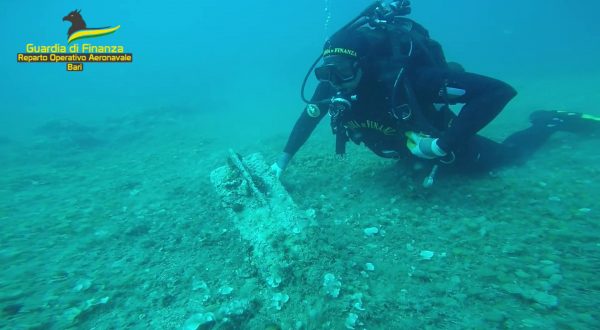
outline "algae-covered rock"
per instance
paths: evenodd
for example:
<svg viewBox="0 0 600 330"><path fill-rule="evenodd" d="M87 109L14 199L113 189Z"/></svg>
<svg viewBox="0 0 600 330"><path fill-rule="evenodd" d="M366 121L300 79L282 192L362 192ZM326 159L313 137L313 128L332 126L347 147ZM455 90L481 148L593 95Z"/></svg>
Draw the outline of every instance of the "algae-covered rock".
<svg viewBox="0 0 600 330"><path fill-rule="evenodd" d="M289 300L289 295L282 293L278 292L273 295L271 301L271 307L276 310L280 310L283 308L284 304L288 302Z"/></svg>
<svg viewBox="0 0 600 330"><path fill-rule="evenodd" d="M196 313L189 317L185 322L181 330L189 330L210 329L216 323L214 315L211 313Z"/></svg>
<svg viewBox="0 0 600 330"><path fill-rule="evenodd" d="M101 305L106 305L110 299L108 296L101 298L95 298L89 299L84 302L78 306L74 306L66 310L63 314L63 318L66 322L71 323L75 323L81 321L87 317Z"/></svg>
<svg viewBox="0 0 600 330"><path fill-rule="evenodd" d="M336 279L335 275L330 273L328 273L324 275L323 286L323 290L325 294L334 298L338 297L341 287L341 283L340 281Z"/></svg>
<svg viewBox="0 0 600 330"><path fill-rule="evenodd" d="M557 306L558 304L558 298L545 292L537 291L533 293L532 298L538 303L548 308L553 308Z"/></svg>

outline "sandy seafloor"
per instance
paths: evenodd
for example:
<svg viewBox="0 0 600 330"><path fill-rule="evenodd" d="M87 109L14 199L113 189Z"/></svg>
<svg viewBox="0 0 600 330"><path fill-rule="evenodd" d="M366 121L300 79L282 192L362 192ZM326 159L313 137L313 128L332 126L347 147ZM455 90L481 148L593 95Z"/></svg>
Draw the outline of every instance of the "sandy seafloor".
<svg viewBox="0 0 600 330"><path fill-rule="evenodd" d="M479 177L441 176L431 189L420 188L425 173L403 168L393 161L380 159L363 149L350 144L348 159L340 162L332 157L334 140L324 122L281 179L296 203L304 210L314 209L317 225L309 229L307 244L314 253L288 281L275 291L295 293L280 311L270 306L269 289L251 268L249 248L225 213L209 179L209 171L224 164L228 147L244 155L259 151L269 160L275 159L287 138L285 134L245 139L225 138L208 129L214 116L164 107L114 117L95 123L67 121L49 122L25 141L5 137L0 141L2 169L0 180L0 219L2 224L0 246L0 329L193 329L193 318L212 313L221 319L197 329L346 329L349 313L357 314L355 329L600 329L600 221L598 202L600 168L599 137L558 133L528 163ZM485 133L499 138L527 123L524 114L517 125L502 118ZM323 293L323 275L332 272L342 285L337 298ZM364 229L377 226L379 233L366 237ZM430 260L423 260L422 251L434 252Z"/></svg>

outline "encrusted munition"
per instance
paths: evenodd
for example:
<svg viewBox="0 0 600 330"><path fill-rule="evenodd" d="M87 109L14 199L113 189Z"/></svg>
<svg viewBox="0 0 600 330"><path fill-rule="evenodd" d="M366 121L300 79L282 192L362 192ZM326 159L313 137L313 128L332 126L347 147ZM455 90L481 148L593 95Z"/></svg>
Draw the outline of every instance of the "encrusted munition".
<svg viewBox="0 0 600 330"><path fill-rule="evenodd" d="M275 175L271 171L261 154L257 153L244 157L229 149L228 165L220 167L212 171L210 175L211 181L216 191L221 198L222 204L240 233L241 237L252 246L252 263L259 271L266 285L273 288L279 286L281 282L285 282L291 266L310 255L311 251L306 242L306 228L314 222L314 212L308 212L299 209Z"/></svg>

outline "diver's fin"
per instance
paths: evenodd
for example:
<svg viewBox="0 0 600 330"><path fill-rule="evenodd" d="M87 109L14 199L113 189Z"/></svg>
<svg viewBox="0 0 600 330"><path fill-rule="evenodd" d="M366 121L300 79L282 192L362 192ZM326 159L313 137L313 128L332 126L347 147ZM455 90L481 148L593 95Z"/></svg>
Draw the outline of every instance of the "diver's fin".
<svg viewBox="0 0 600 330"><path fill-rule="evenodd" d="M592 115L575 112L555 110L540 110L533 112L530 116L530 122L534 125L544 125L549 128L555 128L559 130L574 132L587 132L596 130L600 130L600 116L596 116Z"/></svg>

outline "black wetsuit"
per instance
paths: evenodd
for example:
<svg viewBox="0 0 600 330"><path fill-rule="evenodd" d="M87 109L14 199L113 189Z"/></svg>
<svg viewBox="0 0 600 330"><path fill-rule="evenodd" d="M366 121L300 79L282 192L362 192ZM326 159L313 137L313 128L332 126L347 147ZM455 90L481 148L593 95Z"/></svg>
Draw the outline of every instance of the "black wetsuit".
<svg viewBox="0 0 600 330"><path fill-rule="evenodd" d="M346 129L349 139L357 143L362 143L379 156L390 158L415 158L406 147L405 131L421 132L439 138L438 145L450 155L441 160L452 161L443 167L470 172L487 171L493 168L521 161L535 151L557 129L540 124L514 134L500 144L476 133L497 116L508 102L516 95L516 91L507 84L495 79L471 73L442 68L421 67L408 72L406 78L412 90L413 104L405 100L400 103L407 103L411 114L407 120L397 119L391 112L390 99L391 89L388 82L384 82L367 73L363 77L355 92L356 98L349 111L344 112L341 119ZM283 151L293 156L306 141L319 122L328 113L328 104L320 105L320 116L310 117L304 110L296 123ZM320 83L311 101L327 99L336 93L328 83ZM438 110L433 104L464 104L458 116L454 115L447 106L443 106ZM405 91L399 98L408 99ZM397 112L396 117L402 117Z"/></svg>

